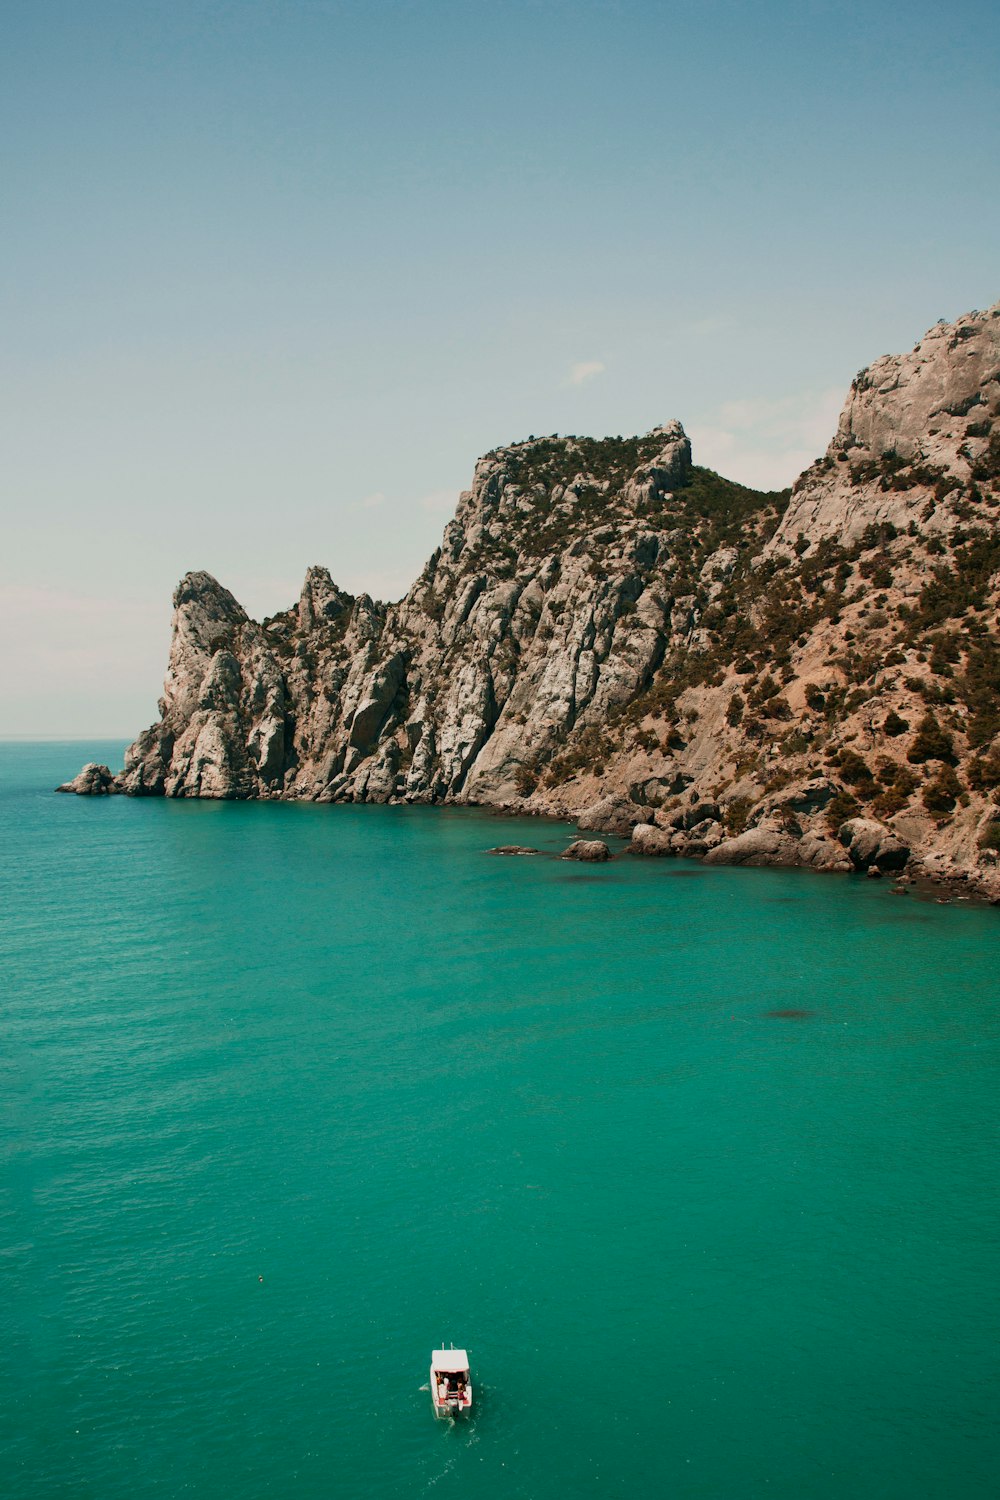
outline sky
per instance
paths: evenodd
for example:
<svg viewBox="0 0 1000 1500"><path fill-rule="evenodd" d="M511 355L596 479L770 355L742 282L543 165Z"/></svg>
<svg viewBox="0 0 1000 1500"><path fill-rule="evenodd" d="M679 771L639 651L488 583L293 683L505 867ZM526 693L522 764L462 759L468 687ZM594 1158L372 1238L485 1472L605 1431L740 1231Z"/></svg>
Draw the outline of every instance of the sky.
<svg viewBox="0 0 1000 1500"><path fill-rule="evenodd" d="M881 354L910 348L930 325L1000 299L1000 8L994 3L854 0L491 0L3 0L0 66L0 736L132 736L154 719L168 651L172 588L189 568L212 571L258 619L295 601L307 565L325 563L341 586L388 600L403 594L432 550L481 452L534 433L633 434L678 417L692 438L695 460L754 486L784 486L825 449L854 372Z"/></svg>

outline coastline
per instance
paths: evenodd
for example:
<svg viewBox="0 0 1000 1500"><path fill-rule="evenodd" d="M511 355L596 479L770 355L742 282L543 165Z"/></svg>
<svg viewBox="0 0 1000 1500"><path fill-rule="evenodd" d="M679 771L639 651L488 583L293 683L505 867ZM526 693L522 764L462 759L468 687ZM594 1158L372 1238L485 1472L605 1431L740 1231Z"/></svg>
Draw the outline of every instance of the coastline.
<svg viewBox="0 0 1000 1500"><path fill-rule="evenodd" d="M221 798L183 798L165 799L186 802L231 802L339 807L380 806L414 809L467 810L497 821L527 819L572 831L565 833L568 841L588 835L597 835L608 844L611 859L664 860L686 860L709 869L727 867L725 860L706 863L705 854L691 849L660 849L653 851L636 846L633 835L643 815L637 810L631 813L619 802L604 806L603 817L599 807L581 811L562 805L543 807L527 802L505 801L494 803L457 797L440 799L334 800L273 791L267 795ZM1000 883L987 884L971 873L927 870L918 859L908 861L904 868L881 871L879 879L920 900L1000 907ZM807 858L788 857L786 843L784 856L756 858L731 862L745 868L799 869L813 874L852 876L876 882L863 868L828 864L823 868ZM45 741L19 740L19 744L44 743L71 747L111 743L63 738ZM105 795L122 795L111 772L104 767L109 779ZM631 834L623 824L631 817L634 825ZM73 790L72 783L66 783L55 791ZM539 857L562 857L550 852Z"/></svg>

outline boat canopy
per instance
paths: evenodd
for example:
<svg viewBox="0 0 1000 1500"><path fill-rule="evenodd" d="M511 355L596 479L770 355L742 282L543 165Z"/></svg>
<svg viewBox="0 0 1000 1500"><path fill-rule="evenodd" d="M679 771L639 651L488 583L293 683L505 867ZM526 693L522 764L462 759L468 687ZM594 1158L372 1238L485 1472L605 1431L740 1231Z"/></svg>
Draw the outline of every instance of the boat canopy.
<svg viewBox="0 0 1000 1500"><path fill-rule="evenodd" d="M445 1373L465 1374L469 1368L469 1359L466 1351L459 1349L439 1349L432 1352L432 1367L437 1371Z"/></svg>

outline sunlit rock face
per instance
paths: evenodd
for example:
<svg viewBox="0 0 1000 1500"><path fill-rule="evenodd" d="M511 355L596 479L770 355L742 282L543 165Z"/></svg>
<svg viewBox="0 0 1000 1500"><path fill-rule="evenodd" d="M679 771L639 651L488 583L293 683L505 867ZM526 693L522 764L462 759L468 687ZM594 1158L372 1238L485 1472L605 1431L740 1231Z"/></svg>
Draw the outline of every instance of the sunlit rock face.
<svg viewBox="0 0 1000 1500"><path fill-rule="evenodd" d="M869 524L887 521L903 530L915 521L922 532L950 529L956 518L947 505L928 510L928 497L947 485L967 489L988 445L1000 377L1000 319L996 308L932 327L908 354L884 356L856 375L827 454L795 483L792 500L771 544L772 549L791 550L800 535L814 546L825 536L853 544Z"/></svg>

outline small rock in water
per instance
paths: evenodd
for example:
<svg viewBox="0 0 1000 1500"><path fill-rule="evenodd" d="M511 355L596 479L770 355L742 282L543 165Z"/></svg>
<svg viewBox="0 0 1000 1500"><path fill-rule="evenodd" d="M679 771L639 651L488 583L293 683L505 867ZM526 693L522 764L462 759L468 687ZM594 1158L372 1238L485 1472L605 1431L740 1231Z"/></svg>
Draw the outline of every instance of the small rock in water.
<svg viewBox="0 0 1000 1500"><path fill-rule="evenodd" d="M509 845L497 846L486 851L486 852L500 855L535 855L539 853L537 849L529 846Z"/></svg>
<svg viewBox="0 0 1000 1500"><path fill-rule="evenodd" d="M118 782L107 765L88 762L73 780L55 788L59 792L87 796L116 794L119 790Z"/></svg>
<svg viewBox="0 0 1000 1500"><path fill-rule="evenodd" d="M777 1008L765 1012L767 1018L782 1019L805 1019L813 1017L815 1013L807 1009L793 1008Z"/></svg>
<svg viewBox="0 0 1000 1500"><path fill-rule="evenodd" d="M560 858L590 862L602 862L611 859L611 851L607 844L599 840L575 840L565 851Z"/></svg>

